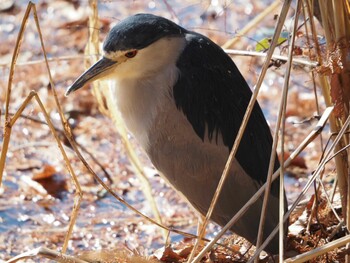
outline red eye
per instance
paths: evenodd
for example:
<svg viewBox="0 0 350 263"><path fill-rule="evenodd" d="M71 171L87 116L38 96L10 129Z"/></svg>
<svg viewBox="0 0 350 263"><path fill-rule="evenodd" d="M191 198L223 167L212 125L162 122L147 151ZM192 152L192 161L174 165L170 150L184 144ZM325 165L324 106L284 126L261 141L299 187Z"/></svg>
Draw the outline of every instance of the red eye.
<svg viewBox="0 0 350 263"><path fill-rule="evenodd" d="M137 50L135 50L125 53L125 56L128 58L132 58L136 56L137 52Z"/></svg>

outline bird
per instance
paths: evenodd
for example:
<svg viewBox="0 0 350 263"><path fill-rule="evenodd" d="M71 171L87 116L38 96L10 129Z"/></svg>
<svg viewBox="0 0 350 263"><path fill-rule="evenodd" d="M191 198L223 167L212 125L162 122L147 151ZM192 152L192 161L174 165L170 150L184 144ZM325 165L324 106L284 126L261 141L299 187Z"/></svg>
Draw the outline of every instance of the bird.
<svg viewBox="0 0 350 263"><path fill-rule="evenodd" d="M142 13L128 17L112 27L104 41L102 55L100 59L72 83L66 90L66 96L93 81L100 79L109 79L111 95L128 129L134 136L146 153L155 167L176 190L202 215L206 215L251 98L252 92L246 81L233 61L220 47L204 35L188 30L164 17ZM210 219L223 227L266 181L273 140L270 129L259 104L256 102L221 193ZM243 237L252 243L256 242L263 198L261 197L230 230ZM279 220L279 180L272 182L264 233L264 240L277 225ZM265 249L267 253L278 254L278 238L274 238ZM279 162L276 157L274 169L278 170Z"/></svg>

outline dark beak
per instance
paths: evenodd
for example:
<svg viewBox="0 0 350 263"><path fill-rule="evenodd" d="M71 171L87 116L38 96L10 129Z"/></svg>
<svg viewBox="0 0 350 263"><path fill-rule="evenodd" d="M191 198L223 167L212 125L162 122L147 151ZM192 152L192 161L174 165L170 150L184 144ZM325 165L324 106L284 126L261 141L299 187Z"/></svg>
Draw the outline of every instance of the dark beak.
<svg viewBox="0 0 350 263"><path fill-rule="evenodd" d="M66 91L65 95L68 96L70 93L79 89L85 85L99 78L103 75L103 73L110 69L111 67L117 63L117 62L104 57L103 57L93 65L78 78Z"/></svg>

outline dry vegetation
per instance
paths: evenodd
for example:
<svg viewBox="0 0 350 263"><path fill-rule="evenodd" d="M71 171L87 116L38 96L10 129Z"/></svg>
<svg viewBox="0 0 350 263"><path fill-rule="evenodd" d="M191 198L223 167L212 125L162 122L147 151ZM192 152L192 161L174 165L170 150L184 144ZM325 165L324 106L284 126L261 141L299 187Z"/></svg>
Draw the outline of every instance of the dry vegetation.
<svg viewBox="0 0 350 263"><path fill-rule="evenodd" d="M266 62L251 52L266 39L270 42L282 6L280 1L244 1L240 4L229 1L208 2L180 1L105 1L60 1L38 1L37 6L29 5L27 25L22 37L19 33L27 4L9 1L9 8L0 1L0 104L2 133L0 137L1 151L0 170L4 169L0 183L0 260L27 258L38 261L48 258L58 261L85 262L186 262L193 247L197 220L195 214L188 206L158 175L135 141L128 135L111 111L112 105L101 97L109 95L93 86L94 97L89 89L84 89L76 96L64 97L65 88L84 70L83 63L92 63L98 52L98 42L102 40L110 27L126 16L140 12L150 12L168 17L188 28L201 32L225 47L247 51L245 56L233 57L252 88L263 77L258 98L274 131L280 120L285 120L284 136L278 140L285 147L280 159L287 160L313 131L319 118L328 106L336 105L323 131L317 130L305 144L305 150L291 161L285 172L285 186L290 206L297 199L304 186L311 185L290 217L290 232L286 241L286 258L291 262L301 262L294 255L322 250L320 254L304 258L313 262L345 262L347 253L349 210L347 144L348 146L349 86L347 55L349 44L349 1L320 1L320 10L314 9L317 19L310 16L313 1L301 0L299 10L295 2L288 10L287 21L281 21L286 37L295 36L295 42L291 56L302 61L292 65L282 59L273 59ZM201 262L246 262L255 254L255 248L240 238L226 234L214 248L210 248ZM281 39L273 53L287 58L290 41ZM48 69L33 14L36 8L49 65ZM207 238L212 239L220 229L210 224L207 230ZM280 99L289 98L284 113L278 111ZM17 61L11 59L22 38ZM297 26L293 32L294 14L300 14ZM290 68L290 81L285 84L286 74ZM262 256L260 262L266 262L270 258ZM260 75L264 69L268 69L265 77ZM22 104L28 96L33 96L27 103ZM269 3L272 9L264 13ZM9 77L13 73L13 80L9 83ZM281 145L276 150L281 153Z"/></svg>

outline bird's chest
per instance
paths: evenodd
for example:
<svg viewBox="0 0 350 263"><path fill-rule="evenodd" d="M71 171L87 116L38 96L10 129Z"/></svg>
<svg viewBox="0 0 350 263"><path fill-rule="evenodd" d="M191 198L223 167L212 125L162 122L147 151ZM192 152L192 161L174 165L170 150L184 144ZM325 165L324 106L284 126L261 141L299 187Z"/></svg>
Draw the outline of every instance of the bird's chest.
<svg viewBox="0 0 350 263"><path fill-rule="evenodd" d="M159 116L163 116L167 109L166 109L171 103L175 105L171 98L172 89L171 88L175 80L171 71L169 69L166 73L160 74L152 78L128 79L116 80L110 87L115 99L115 102L128 129L136 138L143 148L146 150L151 143L149 140L149 135L155 123L159 120ZM163 127L159 127L160 130Z"/></svg>
<svg viewBox="0 0 350 263"><path fill-rule="evenodd" d="M182 111L178 109L172 96L172 88L174 81L169 78L154 79L151 81L142 82L141 80L131 82L125 81L120 81L112 85L112 92L115 93L116 103L124 121L129 131L133 134L149 156L154 165L170 179L176 175L181 174L185 176L203 174L208 174L208 169L213 169L208 166L208 159L212 159L211 155L218 156L224 154L225 156L229 153L226 148L222 149L214 144L208 142L204 143L197 135L192 126ZM222 169L222 163L219 168Z"/></svg>

